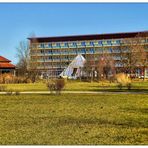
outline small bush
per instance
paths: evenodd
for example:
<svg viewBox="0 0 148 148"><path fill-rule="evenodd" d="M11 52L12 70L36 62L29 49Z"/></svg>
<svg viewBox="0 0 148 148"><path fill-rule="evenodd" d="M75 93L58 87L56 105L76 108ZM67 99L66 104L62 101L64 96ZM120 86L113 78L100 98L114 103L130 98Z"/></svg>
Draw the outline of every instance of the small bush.
<svg viewBox="0 0 148 148"><path fill-rule="evenodd" d="M13 82L14 83L31 83L31 80L29 78L23 77L14 77Z"/></svg>
<svg viewBox="0 0 148 148"><path fill-rule="evenodd" d="M57 79L55 83L56 89L56 93L59 94L60 94L63 89L65 85L65 80L63 79Z"/></svg>
<svg viewBox="0 0 148 148"><path fill-rule="evenodd" d="M131 88L131 81L127 75L123 73L120 73L116 75L116 78L118 85L117 85L119 89L122 89L123 86L126 86L128 89L129 91Z"/></svg>
<svg viewBox="0 0 148 148"><path fill-rule="evenodd" d="M55 82L53 81L49 81L48 83L47 81L47 86L51 94L52 93L54 93L52 92L56 90Z"/></svg>
<svg viewBox="0 0 148 148"><path fill-rule="evenodd" d="M13 81L13 77L15 77L11 74L10 74L4 73L6 74L1 74L0 77L0 83L3 84L7 84L12 82Z"/></svg>
<svg viewBox="0 0 148 148"><path fill-rule="evenodd" d="M51 80L47 82L47 86L50 92L53 93L53 91L56 91L56 94L60 94L63 89L65 85L65 80L63 79L54 79L56 80Z"/></svg>

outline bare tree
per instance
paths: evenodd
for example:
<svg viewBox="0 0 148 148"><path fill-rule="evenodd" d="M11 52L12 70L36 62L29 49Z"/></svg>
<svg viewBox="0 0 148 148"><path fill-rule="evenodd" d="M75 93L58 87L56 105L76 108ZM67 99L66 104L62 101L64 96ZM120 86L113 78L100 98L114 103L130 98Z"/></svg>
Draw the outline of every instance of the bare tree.
<svg viewBox="0 0 148 148"><path fill-rule="evenodd" d="M38 44L37 40L33 34L30 38L31 39L30 43L27 41L22 41L20 42L18 47L17 48L17 54L16 54L18 58L18 62L17 66L18 70L18 74L19 76L23 76L32 80L32 82L35 82L37 77L38 77L39 72L38 65L39 67L38 56ZM44 59L44 56L43 57Z"/></svg>
<svg viewBox="0 0 148 148"><path fill-rule="evenodd" d="M29 45L27 41L22 41L18 44L20 45L16 48L17 50L17 54L16 55L18 59L17 67L18 69L18 75L25 76L28 71L27 67L28 69L29 59L29 51L30 53Z"/></svg>
<svg viewBox="0 0 148 148"><path fill-rule="evenodd" d="M102 80L102 79L104 76L104 68L106 64L105 65L105 61L104 57L100 56L98 60L97 68L98 74L98 79L101 80Z"/></svg>
<svg viewBox="0 0 148 148"><path fill-rule="evenodd" d="M40 63L37 61L41 59L38 58L38 47L39 45L37 40L34 34L31 36L31 37L29 55L28 70L28 77L33 81L31 82L35 82L39 75L39 69ZM43 62L41 66L45 66L44 62ZM42 57L44 58L44 56ZM42 60L44 61L44 59Z"/></svg>
<svg viewBox="0 0 148 148"><path fill-rule="evenodd" d="M101 80L103 78L109 80L113 77L114 77L115 73L115 67L114 60L110 54L106 53L102 54L104 55L101 55L98 61L97 66L99 77L97 77Z"/></svg>
<svg viewBox="0 0 148 148"><path fill-rule="evenodd" d="M95 77L95 65L96 67L95 62L95 58L94 54L89 55L86 59L86 61L84 65L83 70L86 74L87 80L93 81Z"/></svg>
<svg viewBox="0 0 148 148"><path fill-rule="evenodd" d="M142 71L142 72L144 76L144 71L146 64L146 54L145 47L144 43L148 34L142 33L144 34L139 34L133 38L123 40L123 51L126 51L122 53L125 58L124 62L123 62L126 73L127 71L131 76L134 72L135 74L135 69L139 67Z"/></svg>

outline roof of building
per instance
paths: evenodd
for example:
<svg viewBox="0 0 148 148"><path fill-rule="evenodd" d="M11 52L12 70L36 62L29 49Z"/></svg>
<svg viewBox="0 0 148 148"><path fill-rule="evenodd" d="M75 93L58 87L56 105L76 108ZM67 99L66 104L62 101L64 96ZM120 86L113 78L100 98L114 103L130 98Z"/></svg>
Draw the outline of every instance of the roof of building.
<svg viewBox="0 0 148 148"><path fill-rule="evenodd" d="M87 40L95 40L110 39L128 38L136 37L139 34L144 34L148 35L148 31L142 31L138 32L131 32L115 33L101 34L97 34L81 35L76 35L66 36L62 36L46 37L38 37L28 38L30 41L35 42L55 42L68 41L72 41Z"/></svg>
<svg viewBox="0 0 148 148"><path fill-rule="evenodd" d="M15 67L16 66L10 63L11 61L6 58L2 56L0 56L0 69L3 68L4 69L5 68L9 68L14 69Z"/></svg>
<svg viewBox="0 0 148 148"><path fill-rule="evenodd" d="M6 58L2 56L0 56L0 62L12 62Z"/></svg>
<svg viewBox="0 0 148 148"><path fill-rule="evenodd" d="M16 66L10 63L0 63L0 69L3 68L13 68L14 70L15 67Z"/></svg>

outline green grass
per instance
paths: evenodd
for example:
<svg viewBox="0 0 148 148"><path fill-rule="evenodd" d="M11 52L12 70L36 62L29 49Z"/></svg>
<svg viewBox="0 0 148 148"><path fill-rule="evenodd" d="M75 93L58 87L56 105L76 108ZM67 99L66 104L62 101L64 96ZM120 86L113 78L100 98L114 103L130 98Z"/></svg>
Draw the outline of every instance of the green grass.
<svg viewBox="0 0 148 148"><path fill-rule="evenodd" d="M128 91L126 87L123 88L123 90L119 90L118 86L117 88L117 83L101 82L91 82L93 83L87 82L74 81L69 80L71 81L67 81L66 85L64 90L71 91L71 90L76 91ZM7 86L7 90L18 91L47 91L46 83L41 83L42 82L38 83L22 84L1 84ZM147 91L148 93L148 81L144 81L140 80L138 81L134 81L132 84L132 90L130 91Z"/></svg>
<svg viewBox="0 0 148 148"><path fill-rule="evenodd" d="M104 144L121 145L148 145L148 95L98 95L80 94L74 95L68 94L64 94L60 96L54 95L0 95L0 144L15 145L36 144L47 145L100 145Z"/></svg>

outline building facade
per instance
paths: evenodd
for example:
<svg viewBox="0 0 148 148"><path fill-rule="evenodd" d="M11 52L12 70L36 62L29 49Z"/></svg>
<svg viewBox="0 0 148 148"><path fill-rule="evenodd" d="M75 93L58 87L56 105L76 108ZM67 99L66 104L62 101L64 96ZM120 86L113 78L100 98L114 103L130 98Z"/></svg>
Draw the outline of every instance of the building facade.
<svg viewBox="0 0 148 148"><path fill-rule="evenodd" d="M45 73L50 77L58 77L60 73L64 70L75 57L79 54L83 55L86 60L94 60L94 62L98 61L99 57L100 59L104 53L110 54L113 58L115 62L115 68L117 72L124 68L123 60L121 60L123 55L123 54L120 53L128 52L128 45L125 45L125 40L130 40L137 37L139 34L143 34L143 36L141 39L141 43L145 46L145 50L147 54L148 52L148 31L144 31L146 32L138 32L116 33L106 34L84 35L70 36L48 37L42 37L28 38L30 41L30 56L32 63L34 62L33 66L29 67L33 69L40 71L41 74ZM144 75L148 78L148 68L147 64L145 65L144 66L144 71L142 71L142 66L137 66L136 73L137 76ZM147 62L148 62L148 57L146 58ZM124 57L125 59L128 57Z"/></svg>
<svg viewBox="0 0 148 148"><path fill-rule="evenodd" d="M13 75L15 75L15 65L11 64L11 61L2 56L0 56L0 74L9 73Z"/></svg>

